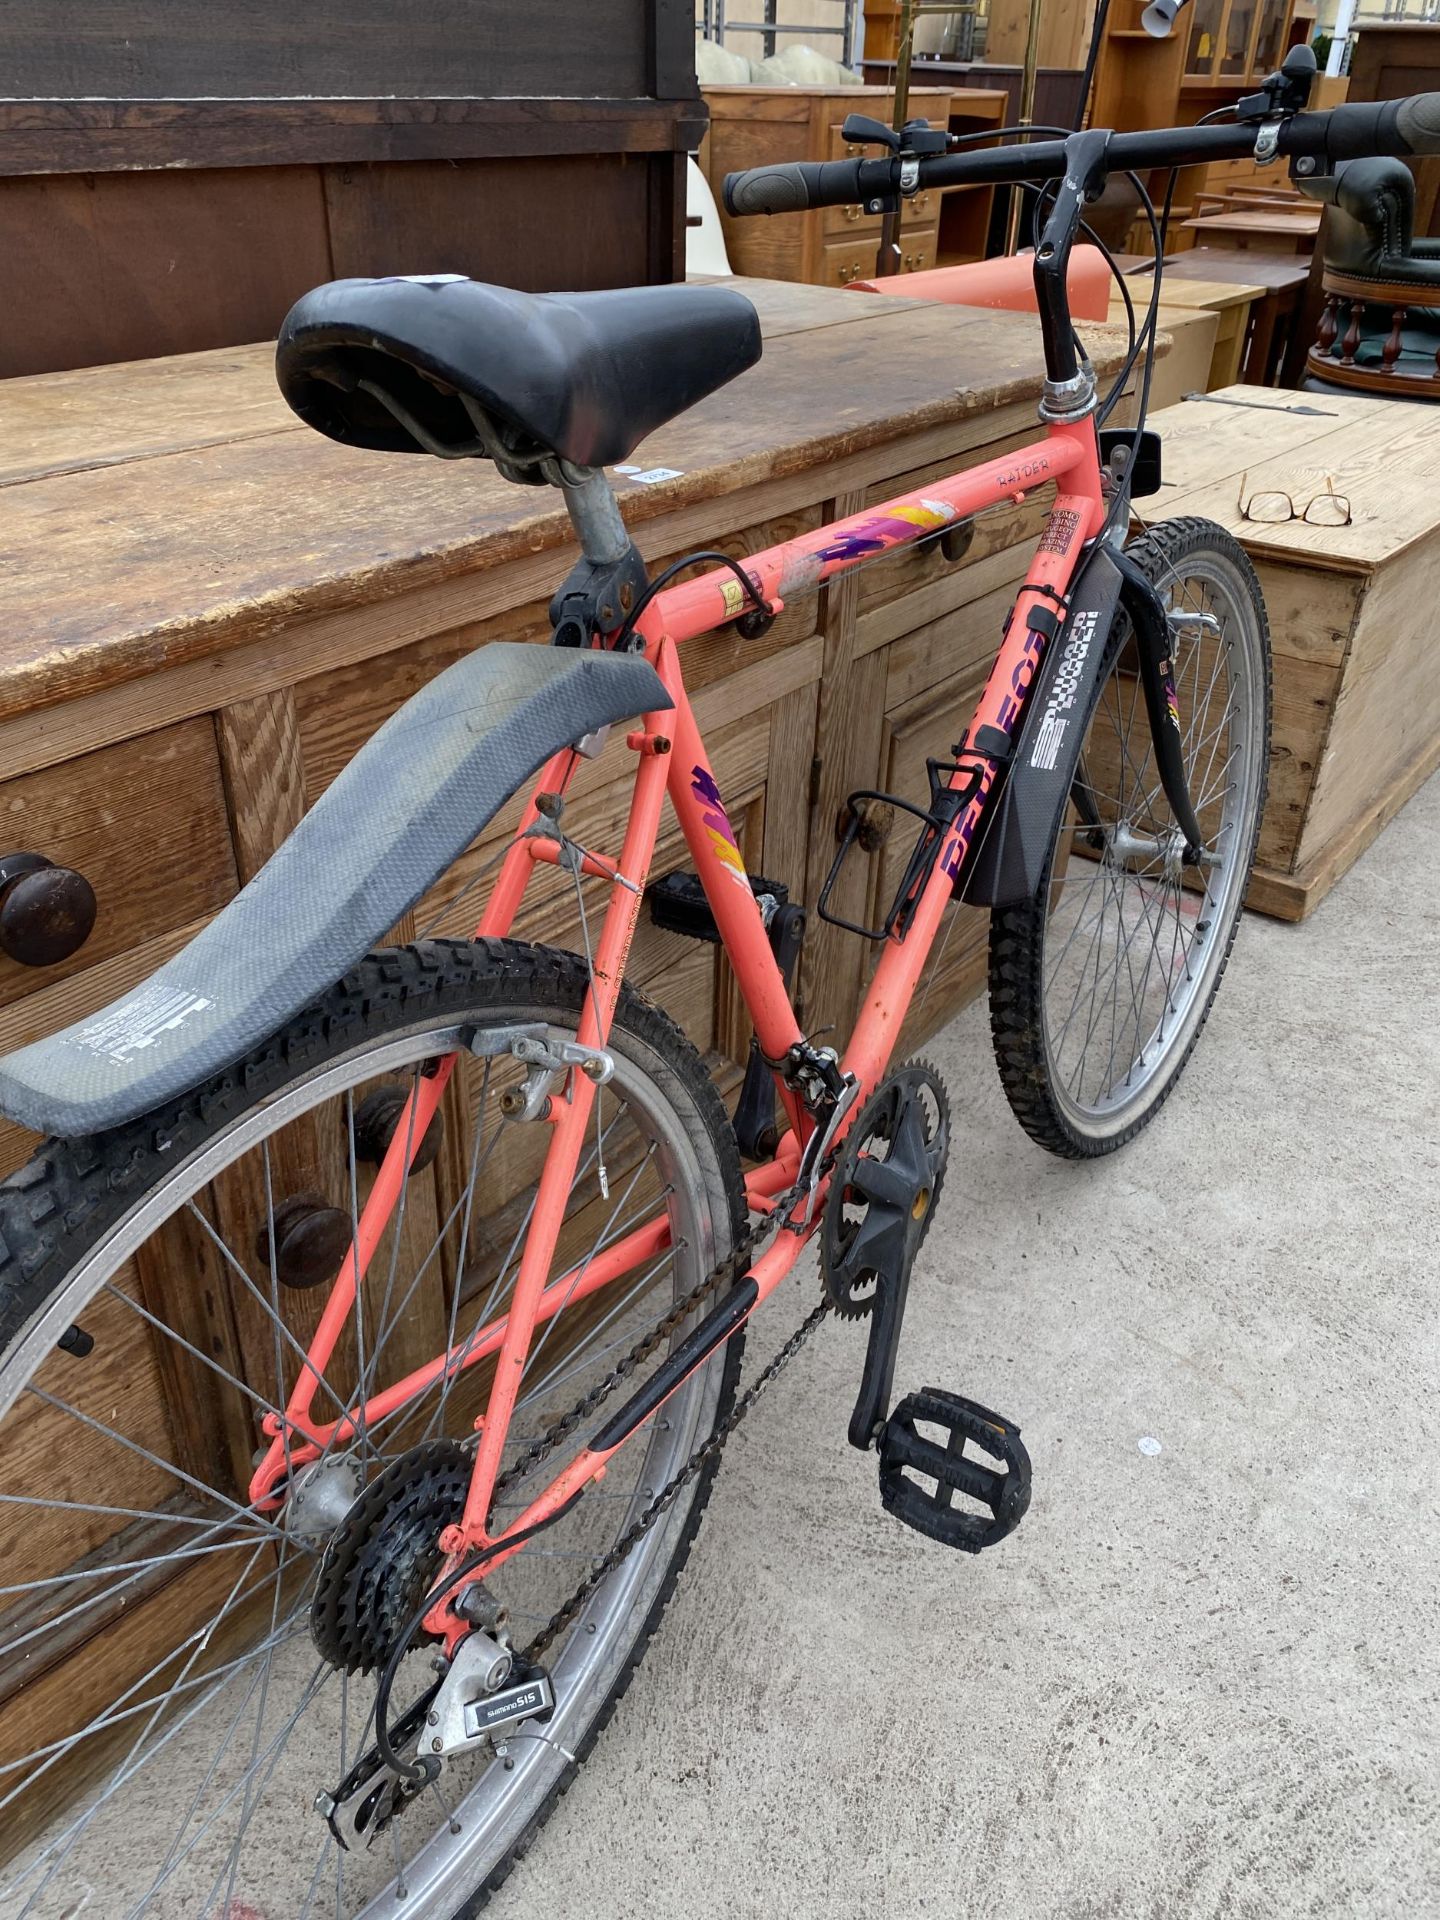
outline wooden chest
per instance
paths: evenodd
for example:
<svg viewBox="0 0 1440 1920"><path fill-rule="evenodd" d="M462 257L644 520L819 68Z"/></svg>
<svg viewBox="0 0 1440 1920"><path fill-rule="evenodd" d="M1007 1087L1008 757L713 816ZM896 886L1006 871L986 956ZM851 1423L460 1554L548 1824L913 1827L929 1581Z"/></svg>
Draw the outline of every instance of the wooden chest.
<svg viewBox="0 0 1440 1920"><path fill-rule="evenodd" d="M1253 406L1227 407L1220 395L1174 407L1151 419L1164 438L1166 516L1193 513L1217 520L1238 536L1256 564L1268 607L1274 653L1274 728L1269 799L1249 905L1297 921L1313 909L1440 761L1440 682L1434 670L1434 607L1440 580L1440 455L1433 408L1404 402L1233 386L1226 393ZM1340 527L1248 521L1239 507L1258 490L1290 493L1298 515L1315 494L1332 488L1350 500L1352 525Z"/></svg>

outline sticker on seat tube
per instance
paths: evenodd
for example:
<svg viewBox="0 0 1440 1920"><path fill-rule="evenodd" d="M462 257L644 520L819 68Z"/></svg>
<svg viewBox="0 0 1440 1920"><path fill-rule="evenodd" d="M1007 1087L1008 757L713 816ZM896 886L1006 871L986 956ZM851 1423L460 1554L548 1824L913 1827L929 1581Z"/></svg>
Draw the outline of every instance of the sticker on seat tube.
<svg viewBox="0 0 1440 1920"><path fill-rule="evenodd" d="M749 892L749 880L733 829L727 815L717 786L709 770L697 765L692 772L691 787L700 805L702 817L713 852L734 880Z"/></svg>

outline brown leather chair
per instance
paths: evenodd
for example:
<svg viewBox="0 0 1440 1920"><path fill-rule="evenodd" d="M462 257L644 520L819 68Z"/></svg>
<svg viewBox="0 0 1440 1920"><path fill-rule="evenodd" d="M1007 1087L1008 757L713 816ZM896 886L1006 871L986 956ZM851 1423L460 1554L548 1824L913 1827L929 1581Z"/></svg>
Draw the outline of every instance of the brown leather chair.
<svg viewBox="0 0 1440 1920"><path fill-rule="evenodd" d="M1322 308L1318 335L1307 356L1305 385L1425 400L1440 400L1440 240L1415 240L1413 229L1415 188L1412 173L1398 158L1367 158L1344 163L1331 174L1299 182L1306 194L1329 206L1323 229Z"/></svg>

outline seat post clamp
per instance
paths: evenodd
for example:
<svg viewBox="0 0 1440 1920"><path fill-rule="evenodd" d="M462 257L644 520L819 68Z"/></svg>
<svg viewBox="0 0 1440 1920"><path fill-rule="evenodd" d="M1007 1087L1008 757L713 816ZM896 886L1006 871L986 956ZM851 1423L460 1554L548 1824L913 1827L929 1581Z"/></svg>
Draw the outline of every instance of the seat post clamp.
<svg viewBox="0 0 1440 1920"><path fill-rule="evenodd" d="M612 635L622 626L648 584L645 563L632 542L618 560L598 563L582 556L550 603L549 612L553 646L580 648L590 645L594 635ZM644 640L633 634L626 651L640 651Z"/></svg>

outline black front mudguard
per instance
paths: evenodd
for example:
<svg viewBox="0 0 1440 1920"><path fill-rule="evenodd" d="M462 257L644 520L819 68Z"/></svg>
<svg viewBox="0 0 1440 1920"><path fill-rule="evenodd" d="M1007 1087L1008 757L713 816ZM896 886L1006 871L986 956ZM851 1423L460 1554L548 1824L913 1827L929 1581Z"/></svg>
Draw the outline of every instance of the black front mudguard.
<svg viewBox="0 0 1440 1920"><path fill-rule="evenodd" d="M1088 557L1072 591L1065 620L1047 648L1031 688L1000 786L981 824L979 846L956 891L967 904L994 908L1020 904L1034 896L1076 779L1087 718L1120 636L1115 632L1116 614L1124 612L1135 636L1158 770L1170 805L1192 851L1201 843L1185 783L1171 673L1169 626L1156 587L1142 568L1125 553L1099 543Z"/></svg>

